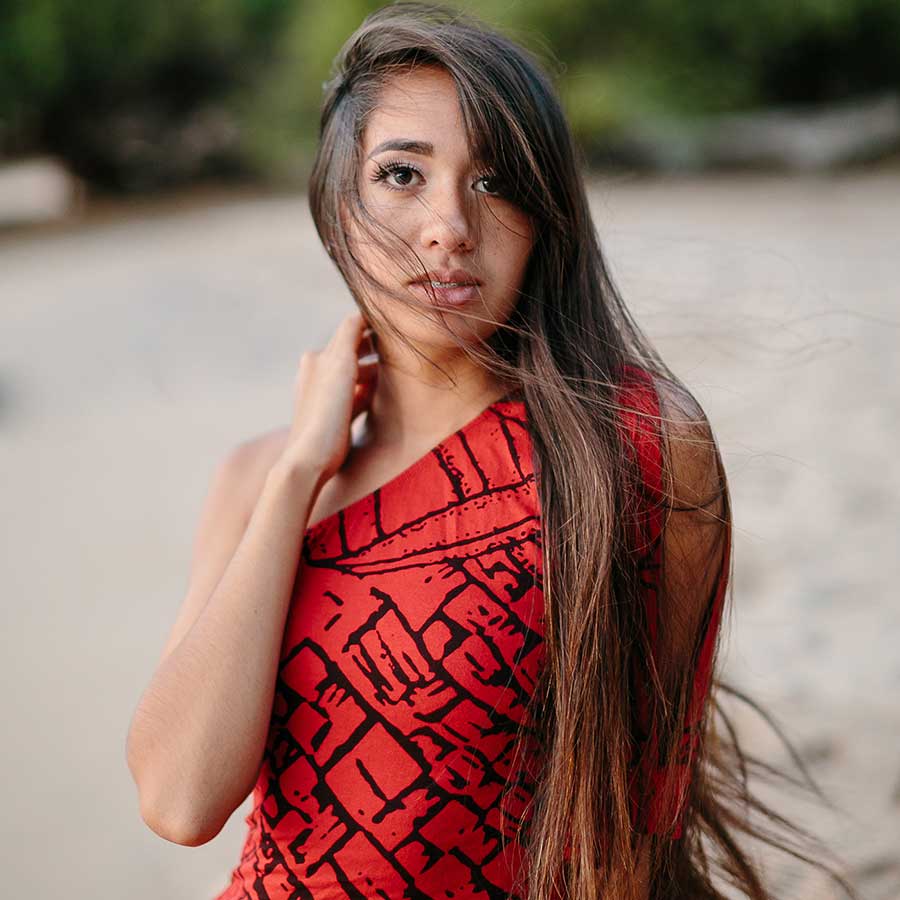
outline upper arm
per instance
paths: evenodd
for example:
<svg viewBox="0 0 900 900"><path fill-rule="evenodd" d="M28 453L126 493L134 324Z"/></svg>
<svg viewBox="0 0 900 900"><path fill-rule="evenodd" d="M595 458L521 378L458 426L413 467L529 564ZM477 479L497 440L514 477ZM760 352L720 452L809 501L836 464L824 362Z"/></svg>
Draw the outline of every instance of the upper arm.
<svg viewBox="0 0 900 900"><path fill-rule="evenodd" d="M634 399L639 412L629 420L642 477L639 556L647 622L647 644L638 661L640 690L648 705L641 707L639 757L642 776L633 787L640 832L660 834L672 823L672 837L679 837L693 765L706 709L730 563L731 519L727 482L721 458L712 430L703 410L691 395L660 380L651 382L648 377Z"/></svg>
<svg viewBox="0 0 900 900"><path fill-rule="evenodd" d="M194 535L187 591L161 655L160 662L177 646L191 627L215 589L243 536L270 467L277 457L283 434L278 430L241 443L226 454L218 463L213 472Z"/></svg>
<svg viewBox="0 0 900 900"><path fill-rule="evenodd" d="M702 682L708 680L711 646L717 631L728 572L731 531L730 505L724 468L709 422L696 401L661 391L659 395L659 407L666 434L668 469L666 491L668 498L662 524L660 587L657 615L657 661L662 675L676 676L689 666L694 666L697 692L691 718L696 718L700 711L696 706L702 699Z"/></svg>

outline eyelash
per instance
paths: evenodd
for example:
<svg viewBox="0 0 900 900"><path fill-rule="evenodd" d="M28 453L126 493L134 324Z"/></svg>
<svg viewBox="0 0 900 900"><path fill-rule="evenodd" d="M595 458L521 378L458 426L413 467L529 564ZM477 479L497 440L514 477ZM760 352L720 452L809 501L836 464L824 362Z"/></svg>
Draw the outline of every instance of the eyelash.
<svg viewBox="0 0 900 900"><path fill-rule="evenodd" d="M421 171L413 164L400 159L395 159L383 163L376 163L376 170L370 179L373 183L382 182L387 189L401 192L406 190L409 186L399 187L387 183L386 178L400 170L409 170L422 177ZM478 176L477 181L494 177L493 173L487 172ZM483 192L488 196L501 197L503 192L490 193Z"/></svg>

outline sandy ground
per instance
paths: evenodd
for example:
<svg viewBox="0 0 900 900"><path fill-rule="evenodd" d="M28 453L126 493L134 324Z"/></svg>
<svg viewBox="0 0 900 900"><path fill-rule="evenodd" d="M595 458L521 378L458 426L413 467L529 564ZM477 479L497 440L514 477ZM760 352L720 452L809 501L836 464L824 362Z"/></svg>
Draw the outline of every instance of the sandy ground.
<svg viewBox="0 0 900 900"><path fill-rule="evenodd" d="M242 845L244 805L215 840L200 848L184 848L159 839L142 823L124 755L125 734L135 703L151 675L185 589L191 537L213 465L233 443L288 420L294 371L302 350L322 342L352 303L316 239L303 197L241 198L235 201L141 211L68 228L0 236L0 469L3 474L3 764L7 802L2 839L4 880L18 897L204 900L223 887ZM825 839L851 864L865 900L900 898L900 568L900 419L900 174L885 172L849 177L732 177L651 181L615 176L594 182L596 220L616 275L639 321L708 409L731 477L736 520L734 603L724 650L725 675L765 705L800 748L814 775L845 812L839 817L777 791L764 796ZM805 866L761 853L781 897L826 898L840 896ZM742 707L732 707L752 752L782 762L784 757L770 731Z"/></svg>

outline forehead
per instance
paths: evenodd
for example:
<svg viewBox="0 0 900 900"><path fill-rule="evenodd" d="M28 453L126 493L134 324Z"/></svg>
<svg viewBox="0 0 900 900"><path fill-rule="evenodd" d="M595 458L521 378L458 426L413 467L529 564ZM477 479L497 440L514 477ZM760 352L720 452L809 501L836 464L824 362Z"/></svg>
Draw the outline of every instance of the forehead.
<svg viewBox="0 0 900 900"><path fill-rule="evenodd" d="M369 116L362 137L362 149L366 157L380 144L388 140L399 138L430 143L434 148L435 155L451 155L465 157L469 154L464 123L453 80L444 70L434 67L421 67L392 76L383 86L376 104Z"/></svg>

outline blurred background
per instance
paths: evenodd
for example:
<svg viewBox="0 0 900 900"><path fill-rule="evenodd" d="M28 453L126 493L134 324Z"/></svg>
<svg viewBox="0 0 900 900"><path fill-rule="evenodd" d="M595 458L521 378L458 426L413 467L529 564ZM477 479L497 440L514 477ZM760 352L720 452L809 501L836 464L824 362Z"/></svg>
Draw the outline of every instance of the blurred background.
<svg viewBox="0 0 900 900"><path fill-rule="evenodd" d="M214 465L235 443L289 421L294 373L302 351L325 341L353 302L317 240L303 192L315 143L322 83L342 42L377 3L315 0L176 0L140 5L104 0L1 0L0 7L0 468L3 474L3 701L6 810L1 852L6 882L28 898L204 898L221 891L239 858L247 802L214 841L194 849L167 843L143 825L125 757L125 734L137 700L151 676L185 591L193 532ZM771 712L838 810L830 811L786 790L758 793L826 842L846 862L865 900L900 899L900 466L900 4L895 0L691 0L507 0L464 5L537 52L555 76L584 157L595 217L614 274L639 322L706 407L728 467L735 512L734 594L723 646L723 674ZM779 897L830 898L841 894L807 865L758 849ZM726 698L749 751L799 774L765 721Z"/></svg>

